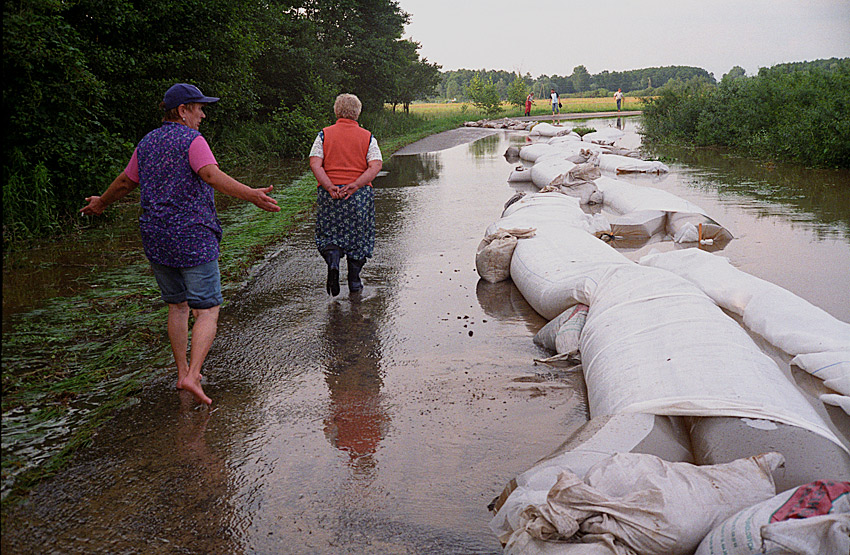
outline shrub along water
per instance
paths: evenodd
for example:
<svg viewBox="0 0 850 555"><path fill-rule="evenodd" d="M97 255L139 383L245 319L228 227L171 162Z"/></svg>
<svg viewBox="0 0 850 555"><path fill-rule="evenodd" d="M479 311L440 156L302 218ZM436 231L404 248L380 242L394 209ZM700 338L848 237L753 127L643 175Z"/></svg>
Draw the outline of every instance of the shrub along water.
<svg viewBox="0 0 850 555"><path fill-rule="evenodd" d="M726 75L717 86L702 82L671 83L654 98L648 100L644 109L643 131L648 141L689 143L698 146L725 146L747 156L792 161L812 166L850 168L850 100L846 97L850 87L850 58L764 67L753 77Z"/></svg>

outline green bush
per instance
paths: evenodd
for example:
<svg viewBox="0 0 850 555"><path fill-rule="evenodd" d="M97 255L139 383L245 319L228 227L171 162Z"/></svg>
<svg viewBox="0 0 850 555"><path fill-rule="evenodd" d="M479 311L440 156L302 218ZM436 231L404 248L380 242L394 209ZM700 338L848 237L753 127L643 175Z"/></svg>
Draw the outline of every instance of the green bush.
<svg viewBox="0 0 850 555"><path fill-rule="evenodd" d="M692 83L672 83L660 89L655 98L648 100L644 109L643 131L649 141L685 142L698 146L719 145L729 147L748 156L788 160L819 167L850 167L850 104L843 93L850 88L850 57L827 64L817 62L763 68L757 76L722 80L719 85Z"/></svg>

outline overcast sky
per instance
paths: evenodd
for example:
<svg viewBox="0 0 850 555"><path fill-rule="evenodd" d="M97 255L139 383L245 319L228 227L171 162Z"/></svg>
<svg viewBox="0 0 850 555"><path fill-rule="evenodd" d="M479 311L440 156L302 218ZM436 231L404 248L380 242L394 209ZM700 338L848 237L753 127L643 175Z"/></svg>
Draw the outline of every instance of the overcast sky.
<svg viewBox="0 0 850 555"><path fill-rule="evenodd" d="M498 69L538 75L570 75L575 66L582 64L592 73L674 65L696 66L711 72L718 80L735 65L743 67L749 75L778 63L836 57L850 57L850 0L559 0L398 0L400 7L412 16L404 36L421 43L420 56L441 65L443 70L465 69Z"/></svg>

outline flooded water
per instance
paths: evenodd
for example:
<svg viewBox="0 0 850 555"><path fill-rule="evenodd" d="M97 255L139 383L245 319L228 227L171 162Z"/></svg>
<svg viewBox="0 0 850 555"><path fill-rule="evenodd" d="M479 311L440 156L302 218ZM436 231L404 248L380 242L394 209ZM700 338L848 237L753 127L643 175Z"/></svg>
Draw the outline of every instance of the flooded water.
<svg viewBox="0 0 850 555"><path fill-rule="evenodd" d="M360 298L329 298L324 289L325 272L309 227L290 236L223 308L218 335L204 370L214 409L210 412L173 390L174 375L164 375L140 394L140 402L118 414L64 472L35 489L27 501L4 516L3 553L464 553L501 553L499 543L489 530L487 505L513 477L556 448L571 429L587 420L586 395L582 376L535 364L533 358L547 356L530 339L546 321L533 311L510 282L493 285L480 281L474 267L475 250L485 231L515 191L505 181L512 166L502 155L509 145L525 143L524 135L499 131L472 142L432 153L397 155L385 164L386 176L376 180L377 239L374 258L363 269L366 290ZM805 171L787 181L784 172L716 156L671 165L672 173L659 178L635 177L639 182L668 190L698 204L737 237L723 251L738 267L788 288L845 321L850 321L850 184L847 173L827 172L816 180ZM466 140L489 132L461 130ZM591 121L597 127L614 121Z"/></svg>

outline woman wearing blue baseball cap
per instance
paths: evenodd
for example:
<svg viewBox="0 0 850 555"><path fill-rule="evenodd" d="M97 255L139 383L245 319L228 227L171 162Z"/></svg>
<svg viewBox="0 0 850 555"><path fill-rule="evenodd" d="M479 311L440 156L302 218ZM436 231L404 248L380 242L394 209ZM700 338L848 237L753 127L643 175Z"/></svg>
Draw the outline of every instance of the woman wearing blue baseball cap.
<svg viewBox="0 0 850 555"><path fill-rule="evenodd" d="M217 102L219 98L206 96L193 84L177 83L167 90L159 106L165 111L162 126L148 133L138 144L126 168L112 183L103 195L85 198L89 204L80 211L85 215L100 215L106 207L139 187L142 211L139 222L143 246L165 303L169 307L167 329L178 372L177 388L190 391L197 400L208 405L212 403L201 387L201 367L215 337L219 310L222 299L218 261L222 229L216 214L214 195L216 191L250 202L266 211L279 212L276 200L268 196L273 187L250 188L220 170L207 142L198 130L206 104ZM194 314L190 355L187 361L189 312Z"/></svg>

